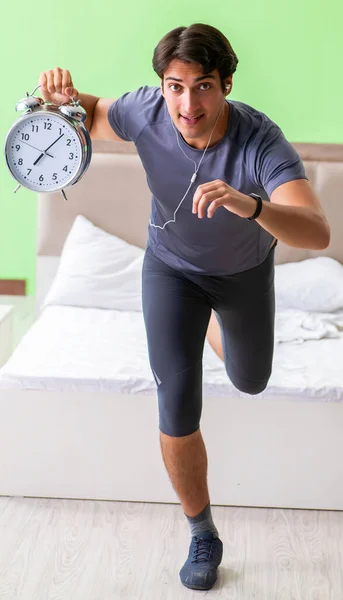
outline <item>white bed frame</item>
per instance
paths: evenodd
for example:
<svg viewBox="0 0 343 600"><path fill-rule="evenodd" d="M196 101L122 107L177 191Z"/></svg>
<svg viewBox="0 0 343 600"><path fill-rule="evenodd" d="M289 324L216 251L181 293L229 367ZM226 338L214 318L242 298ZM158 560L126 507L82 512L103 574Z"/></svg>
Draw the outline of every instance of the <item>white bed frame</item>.
<svg viewBox="0 0 343 600"><path fill-rule="evenodd" d="M0 430L0 495L179 503L164 466L159 444L157 395L132 395L3 390L0 394L1 411ZM208 481L212 505L228 505L343 510L343 404L333 402L305 401L295 397L281 397L259 401L253 396L244 398L204 397L201 428L208 455ZM68 203L58 194L39 196L37 262L37 313L56 271L63 243L76 215L82 214L105 229L144 248L146 238L150 199L142 166L132 144L96 142L94 146L91 166L82 180L67 192ZM320 253L277 245L276 263L302 259L320 254L334 257L343 263L343 249L341 239L343 209L340 200L343 178L343 146L296 145L303 159L312 184L316 187L332 227L332 240L328 249Z"/></svg>

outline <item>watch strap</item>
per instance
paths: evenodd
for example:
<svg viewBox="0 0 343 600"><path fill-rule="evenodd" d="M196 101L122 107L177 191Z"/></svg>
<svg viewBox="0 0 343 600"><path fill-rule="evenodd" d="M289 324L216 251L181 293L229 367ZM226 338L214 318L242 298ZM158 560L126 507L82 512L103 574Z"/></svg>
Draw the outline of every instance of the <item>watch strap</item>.
<svg viewBox="0 0 343 600"><path fill-rule="evenodd" d="M248 195L253 198L257 201L257 204L256 209L254 213L251 217L247 217L247 220L255 220L260 214L263 206L262 199L261 197L253 193L249 194Z"/></svg>

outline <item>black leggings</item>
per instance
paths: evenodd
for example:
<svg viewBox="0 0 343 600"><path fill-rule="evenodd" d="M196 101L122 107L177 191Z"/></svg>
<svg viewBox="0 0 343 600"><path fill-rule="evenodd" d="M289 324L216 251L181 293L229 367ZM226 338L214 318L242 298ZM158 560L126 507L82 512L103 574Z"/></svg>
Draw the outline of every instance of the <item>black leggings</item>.
<svg viewBox="0 0 343 600"><path fill-rule="evenodd" d="M150 364L157 386L159 410L159 426L161 431L169 436L178 437L192 434L199 428L202 406L202 365L203 349L212 307L220 324L226 371L233 385L241 391L255 395L265 389L271 374L274 344L275 299L274 292L274 244L263 263L249 270L229 276L214 276L190 273L184 274L161 261L147 248L144 259L142 280L143 290L143 309L147 338Z"/></svg>

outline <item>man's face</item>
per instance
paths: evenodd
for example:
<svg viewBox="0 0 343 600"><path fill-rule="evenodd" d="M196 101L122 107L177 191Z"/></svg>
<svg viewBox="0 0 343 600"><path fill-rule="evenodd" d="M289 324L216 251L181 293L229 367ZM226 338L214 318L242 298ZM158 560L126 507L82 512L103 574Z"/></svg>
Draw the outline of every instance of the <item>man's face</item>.
<svg viewBox="0 0 343 600"><path fill-rule="evenodd" d="M224 100L226 94L223 93L218 68L207 75L203 75L202 66L196 63L189 63L174 58L164 73L163 90L161 81L161 92L165 99L169 113L176 127L181 133L187 143L196 148L205 148L219 113L223 109L212 137L211 145L217 142L225 133L228 115L228 107ZM231 84L231 76L226 81Z"/></svg>

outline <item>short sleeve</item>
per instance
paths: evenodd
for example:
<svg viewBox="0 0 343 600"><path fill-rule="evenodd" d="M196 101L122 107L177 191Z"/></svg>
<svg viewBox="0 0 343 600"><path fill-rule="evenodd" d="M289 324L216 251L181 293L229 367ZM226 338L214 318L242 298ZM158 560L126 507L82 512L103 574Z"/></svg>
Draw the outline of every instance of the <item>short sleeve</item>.
<svg viewBox="0 0 343 600"><path fill-rule="evenodd" d="M126 93L112 103L109 108L108 113L108 119L111 126L115 133L122 139L126 141L131 141L135 142L146 125L150 121L152 111L157 95L157 90L148 86L143 86L135 91Z"/></svg>
<svg viewBox="0 0 343 600"><path fill-rule="evenodd" d="M296 179L308 179L302 162L294 147L286 140L284 135L279 127L270 120L267 126L265 122L256 136L252 145L252 149L249 153L249 163L251 176L253 180L257 185L265 190L269 198L275 188L280 185Z"/></svg>
<svg viewBox="0 0 343 600"><path fill-rule="evenodd" d="M130 100L128 100L129 92L113 102L110 106L108 112L108 119L111 126L115 133L122 139L126 141L131 141L132 139L127 132L127 120L125 114L125 107L130 104Z"/></svg>

